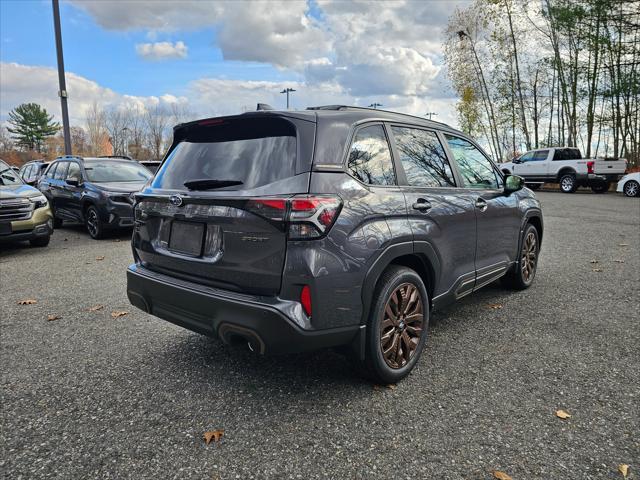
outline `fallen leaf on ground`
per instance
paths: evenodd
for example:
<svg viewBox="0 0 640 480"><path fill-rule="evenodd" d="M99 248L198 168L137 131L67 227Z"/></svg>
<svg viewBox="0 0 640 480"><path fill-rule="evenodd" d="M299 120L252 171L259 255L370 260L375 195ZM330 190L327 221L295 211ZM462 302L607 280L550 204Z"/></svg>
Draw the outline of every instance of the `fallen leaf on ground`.
<svg viewBox="0 0 640 480"><path fill-rule="evenodd" d="M628 246L630 245L626 243L620 243L619 246L623 247Z"/></svg>
<svg viewBox="0 0 640 480"><path fill-rule="evenodd" d="M67 237L66 239L65 237L63 241L68 241Z"/></svg>
<svg viewBox="0 0 640 480"><path fill-rule="evenodd" d="M117 238L113 240L115 241L113 242L120 242L121 240Z"/></svg>
<svg viewBox="0 0 640 480"><path fill-rule="evenodd" d="M503 307L503 305L501 304L487 304L488 308L495 309L502 309Z"/></svg>
<svg viewBox="0 0 640 480"><path fill-rule="evenodd" d="M507 474L507 473L500 471L495 470L491 472L496 479L501 480L512 480L512 477Z"/></svg>
<svg viewBox="0 0 640 480"><path fill-rule="evenodd" d="M397 386L396 384L390 384L384 385L374 384L373 386L373 390L376 391L381 391L386 388L393 391L394 390L398 387Z"/></svg>
<svg viewBox="0 0 640 480"><path fill-rule="evenodd" d="M95 260L100 261L104 260L105 258L105 256L97 256L95 259Z"/></svg>
<svg viewBox="0 0 640 480"><path fill-rule="evenodd" d="M595 264L599 263L597 259L592 259L590 262L590 263Z"/></svg>
<svg viewBox="0 0 640 480"><path fill-rule="evenodd" d="M620 464L618 467L618 471L622 474L623 478L627 478L629 471L629 465L624 464Z"/></svg>
<svg viewBox="0 0 640 480"><path fill-rule="evenodd" d="M600 268L595 268L591 270L594 272L600 272L604 271Z"/></svg>
<svg viewBox="0 0 640 480"><path fill-rule="evenodd" d="M126 311L113 311L111 314L112 318L116 318L127 315L130 312Z"/></svg>
<svg viewBox="0 0 640 480"><path fill-rule="evenodd" d="M557 410L555 413L555 414L558 418L565 419L570 418L571 416L569 413L563 410Z"/></svg>
<svg viewBox="0 0 640 480"><path fill-rule="evenodd" d="M224 434L224 429L216 429L218 430L208 431L204 433L204 439L207 445L213 440L215 443L219 443Z"/></svg>
<svg viewBox="0 0 640 480"><path fill-rule="evenodd" d="M33 299L24 299L26 300L21 300L17 302L20 305L29 305L36 304L37 302L37 300Z"/></svg>
<svg viewBox="0 0 640 480"><path fill-rule="evenodd" d="M615 259L614 262L619 263L625 263L624 260L620 259Z"/></svg>
<svg viewBox="0 0 640 480"><path fill-rule="evenodd" d="M61 318L63 317L53 314L49 314L47 318L47 321L54 321Z"/></svg>
<svg viewBox="0 0 640 480"><path fill-rule="evenodd" d="M92 311L92 312L101 310L105 307L104 306L99 304L94 306L93 306L88 309L88 311Z"/></svg>

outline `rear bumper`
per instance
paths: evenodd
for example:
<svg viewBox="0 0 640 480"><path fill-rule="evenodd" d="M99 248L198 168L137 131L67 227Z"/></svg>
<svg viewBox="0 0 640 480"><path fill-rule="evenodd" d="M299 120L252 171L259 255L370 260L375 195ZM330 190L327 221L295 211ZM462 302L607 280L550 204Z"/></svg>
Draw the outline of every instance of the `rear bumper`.
<svg viewBox="0 0 640 480"><path fill-rule="evenodd" d="M620 174L589 174L588 177L589 182L616 182L623 176Z"/></svg>
<svg viewBox="0 0 640 480"><path fill-rule="evenodd" d="M286 312L293 312L300 306L294 302L271 297L257 297L219 290L184 281L146 269L135 263L127 269L127 292L130 302L135 306L162 319L196 332L210 336L217 336L227 343L238 341L248 342L260 353L276 354L300 352L335 346L350 344L360 333L362 327L358 325L322 330L309 330L301 328Z"/></svg>

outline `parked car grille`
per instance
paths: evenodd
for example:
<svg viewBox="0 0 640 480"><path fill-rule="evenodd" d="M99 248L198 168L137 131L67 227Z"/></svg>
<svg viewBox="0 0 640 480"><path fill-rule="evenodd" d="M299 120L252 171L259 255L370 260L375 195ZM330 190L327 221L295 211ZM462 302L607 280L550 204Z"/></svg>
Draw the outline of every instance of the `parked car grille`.
<svg viewBox="0 0 640 480"><path fill-rule="evenodd" d="M9 200L0 200L0 222L8 222L18 220L27 220L31 218L33 211L33 203L27 199L11 199Z"/></svg>

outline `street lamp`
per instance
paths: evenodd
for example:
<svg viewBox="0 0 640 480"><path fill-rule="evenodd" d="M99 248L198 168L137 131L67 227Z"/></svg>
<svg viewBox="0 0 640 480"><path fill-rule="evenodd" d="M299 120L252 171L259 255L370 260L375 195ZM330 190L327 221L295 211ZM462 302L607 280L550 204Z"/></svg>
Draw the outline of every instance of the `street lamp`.
<svg viewBox="0 0 640 480"><path fill-rule="evenodd" d="M295 92L296 90L292 88L285 88L284 90L279 93L284 94L286 94L286 105L287 111L289 108L289 95L291 92Z"/></svg>
<svg viewBox="0 0 640 480"><path fill-rule="evenodd" d="M439 114L436 112L428 112L424 114L425 117L428 116L430 121L432 118L432 116L436 116Z"/></svg>
<svg viewBox="0 0 640 480"><path fill-rule="evenodd" d="M376 109L378 108L376 107L380 107L384 106L380 103L375 102L371 104L367 107L371 108Z"/></svg>

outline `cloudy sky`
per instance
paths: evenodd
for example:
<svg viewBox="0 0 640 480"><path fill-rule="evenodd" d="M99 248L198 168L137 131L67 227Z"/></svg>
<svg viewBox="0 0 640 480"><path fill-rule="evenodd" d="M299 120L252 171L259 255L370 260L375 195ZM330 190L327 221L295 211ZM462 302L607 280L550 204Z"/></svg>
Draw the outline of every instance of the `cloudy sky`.
<svg viewBox="0 0 640 480"><path fill-rule="evenodd" d="M464 1L431 0L353 1L324 0L240 1L67 0L60 3L71 124L82 124L86 110L94 100L107 107L137 103L143 106L183 102L200 117L229 114L255 108L256 102L265 102L284 109L286 98L278 92L287 86L297 90L291 97L292 109L324 104L351 104L367 106L376 101L386 108L418 115L437 111L436 119L456 125L453 96L442 61L442 31L451 12ZM58 85L51 2L47 0L0 0L0 120L5 120L8 111L23 102L38 102L59 117Z"/></svg>

